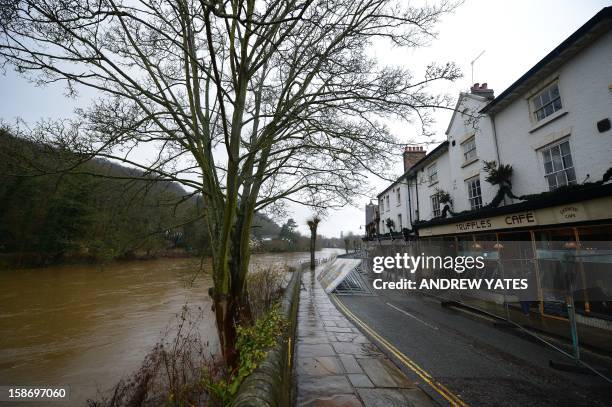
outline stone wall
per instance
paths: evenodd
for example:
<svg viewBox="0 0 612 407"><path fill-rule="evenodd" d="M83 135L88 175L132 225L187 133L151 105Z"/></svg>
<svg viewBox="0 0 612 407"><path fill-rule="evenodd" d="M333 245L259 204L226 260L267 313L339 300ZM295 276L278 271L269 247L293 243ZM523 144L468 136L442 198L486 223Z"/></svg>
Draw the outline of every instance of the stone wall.
<svg viewBox="0 0 612 407"><path fill-rule="evenodd" d="M294 272L283 297L282 310L283 315L289 322L289 334L279 340L276 346L268 352L265 358L251 375L245 379L231 405L235 407L276 407L292 405L292 382L291 384L293 353L294 348L301 275L301 271Z"/></svg>

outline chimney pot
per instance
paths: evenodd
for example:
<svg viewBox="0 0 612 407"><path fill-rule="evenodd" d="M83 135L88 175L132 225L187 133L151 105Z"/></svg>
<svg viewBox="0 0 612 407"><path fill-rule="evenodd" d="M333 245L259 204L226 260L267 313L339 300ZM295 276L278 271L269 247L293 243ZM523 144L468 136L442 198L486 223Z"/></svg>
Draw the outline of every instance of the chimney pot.
<svg viewBox="0 0 612 407"><path fill-rule="evenodd" d="M493 99L494 97L494 90L489 88L488 89L488 84L489 83L485 82L481 84L480 83L476 83L471 87L470 92L472 94L484 97L488 99Z"/></svg>
<svg viewBox="0 0 612 407"><path fill-rule="evenodd" d="M404 150L403 158L404 164L404 172L406 172L420 160L425 156L425 151L423 146L406 146Z"/></svg>

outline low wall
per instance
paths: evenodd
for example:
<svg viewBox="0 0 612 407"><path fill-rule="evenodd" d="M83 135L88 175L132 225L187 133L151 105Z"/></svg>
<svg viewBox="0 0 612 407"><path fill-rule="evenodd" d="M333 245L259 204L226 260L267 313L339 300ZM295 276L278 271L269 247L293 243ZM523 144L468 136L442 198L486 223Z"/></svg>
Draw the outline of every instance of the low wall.
<svg viewBox="0 0 612 407"><path fill-rule="evenodd" d="M301 271L294 272L285 292L282 304L282 314L289 321L288 335L279 340L275 347L270 350L264 359L250 376L245 379L231 405L235 407L282 407L292 405L291 395L292 386L291 382L294 344L297 324L297 316L301 276Z"/></svg>

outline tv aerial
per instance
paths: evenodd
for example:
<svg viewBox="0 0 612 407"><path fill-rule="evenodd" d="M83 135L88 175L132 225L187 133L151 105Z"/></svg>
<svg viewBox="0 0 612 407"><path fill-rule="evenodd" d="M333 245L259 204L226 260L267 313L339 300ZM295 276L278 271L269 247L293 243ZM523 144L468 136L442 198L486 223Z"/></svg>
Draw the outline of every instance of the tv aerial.
<svg viewBox="0 0 612 407"><path fill-rule="evenodd" d="M477 60L485 53L485 50L483 50L479 55L470 62L471 68L471 86L474 82L474 65Z"/></svg>

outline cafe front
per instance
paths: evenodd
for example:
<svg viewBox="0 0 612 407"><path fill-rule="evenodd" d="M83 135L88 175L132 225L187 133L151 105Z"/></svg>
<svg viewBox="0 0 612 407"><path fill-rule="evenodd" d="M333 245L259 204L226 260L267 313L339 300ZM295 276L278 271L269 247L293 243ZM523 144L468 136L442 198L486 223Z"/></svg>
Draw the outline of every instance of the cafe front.
<svg viewBox="0 0 612 407"><path fill-rule="evenodd" d="M539 201L535 200L496 208L489 208L449 218L432 220L418 225L417 251L460 256L484 255L486 267L472 277L477 278L526 278L530 289L503 293L486 291L453 293L461 301L504 317L511 313L518 322L567 336L568 304L574 309L578 325L585 340L598 347L611 348L609 339L612 332L612 206L611 185L606 185L576 193Z"/></svg>

